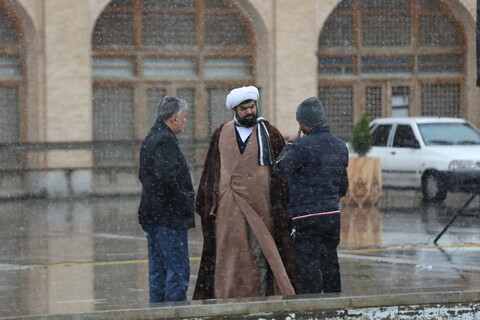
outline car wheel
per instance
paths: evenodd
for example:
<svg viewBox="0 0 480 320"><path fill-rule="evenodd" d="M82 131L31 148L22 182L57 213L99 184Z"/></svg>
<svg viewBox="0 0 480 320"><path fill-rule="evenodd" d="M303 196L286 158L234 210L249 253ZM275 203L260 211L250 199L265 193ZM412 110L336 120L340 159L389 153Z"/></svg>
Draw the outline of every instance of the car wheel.
<svg viewBox="0 0 480 320"><path fill-rule="evenodd" d="M425 201L430 202L440 202L444 200L446 196L447 192L447 188L439 172L433 171L429 171L424 174L422 178L422 187L423 197Z"/></svg>

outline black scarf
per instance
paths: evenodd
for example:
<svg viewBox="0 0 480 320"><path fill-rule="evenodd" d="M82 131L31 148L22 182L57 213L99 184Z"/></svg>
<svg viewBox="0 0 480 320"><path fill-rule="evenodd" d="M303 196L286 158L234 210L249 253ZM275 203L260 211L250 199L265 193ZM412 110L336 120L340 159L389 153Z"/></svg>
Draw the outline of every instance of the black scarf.
<svg viewBox="0 0 480 320"><path fill-rule="evenodd" d="M266 124L270 122L261 116L257 120L257 135L258 149L259 165L262 166L268 165L272 166L274 162L273 148L272 147L268 130ZM237 126L241 126L237 120L237 116L234 116L234 121Z"/></svg>

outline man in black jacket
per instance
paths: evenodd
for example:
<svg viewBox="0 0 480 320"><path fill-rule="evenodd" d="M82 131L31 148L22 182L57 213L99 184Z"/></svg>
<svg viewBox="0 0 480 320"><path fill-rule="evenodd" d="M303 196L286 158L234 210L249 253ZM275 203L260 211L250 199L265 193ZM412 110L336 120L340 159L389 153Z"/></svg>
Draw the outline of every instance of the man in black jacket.
<svg viewBox="0 0 480 320"><path fill-rule="evenodd" d="M138 212L139 222L145 232L148 243L149 277L149 297L152 304L161 302L182 301L186 300L186 292L188 288L190 271L188 251L188 229L194 227L194 190L186 161L179 148L176 134L180 133L185 127L188 106L185 100L168 96L163 98L158 107L157 119L150 132L143 141L140 152L140 161L139 178L142 184L142 196Z"/></svg>
<svg viewBox="0 0 480 320"><path fill-rule="evenodd" d="M339 199L346 194L348 187L348 181L346 169L348 165L348 150L345 143L330 133L328 127L324 126L325 120L325 113L322 105L317 97L311 97L302 102L297 109L296 118L300 126L298 133L290 138L287 144L277 158L274 171L277 175L286 178L289 184L289 213L292 218L294 228L292 234L297 260L299 266L303 293L340 292L341 288L340 272L337 253L337 247L340 241L340 220ZM306 136L300 137L302 131Z"/></svg>

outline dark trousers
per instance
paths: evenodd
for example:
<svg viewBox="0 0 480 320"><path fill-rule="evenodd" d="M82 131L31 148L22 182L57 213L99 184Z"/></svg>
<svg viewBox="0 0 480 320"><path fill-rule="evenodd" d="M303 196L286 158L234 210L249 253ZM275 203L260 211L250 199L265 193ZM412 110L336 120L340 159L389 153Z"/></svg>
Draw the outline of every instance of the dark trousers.
<svg viewBox="0 0 480 320"><path fill-rule="evenodd" d="M296 256L300 271L302 290L304 294L312 293L331 292L341 292L341 282L340 271L337 252L337 247L340 241L340 214L332 214L314 218L317 220L314 224L304 228L297 228L293 235L293 239Z"/></svg>
<svg viewBox="0 0 480 320"><path fill-rule="evenodd" d="M187 230L175 230L160 226L141 226L146 234L148 245L149 281L149 299L151 304L162 302L185 301L189 282L190 270L188 250L188 234Z"/></svg>

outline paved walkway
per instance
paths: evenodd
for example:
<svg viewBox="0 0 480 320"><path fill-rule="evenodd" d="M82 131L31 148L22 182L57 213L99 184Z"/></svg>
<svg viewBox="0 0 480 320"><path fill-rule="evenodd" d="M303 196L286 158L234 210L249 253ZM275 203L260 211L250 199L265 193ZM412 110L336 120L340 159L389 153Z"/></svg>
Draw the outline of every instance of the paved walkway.
<svg viewBox="0 0 480 320"><path fill-rule="evenodd" d="M63 314L81 313L88 317L103 311L128 310L121 318L137 312L139 318L151 318L152 312L161 313L170 308L148 309L148 269L146 258L146 241L136 219L137 197L93 198L69 202L59 201L29 200L18 202L0 202L2 217L0 236L3 244L0 248L0 317L11 317L52 315L56 318ZM183 317L182 313L207 312L204 306L216 305L209 312L250 308L256 303L277 303L281 306L294 306L299 307L302 302L321 305L349 301L351 307L356 307L352 301L384 301L382 305L408 297L409 301L421 301L446 294L458 303L473 301L480 290L480 238L478 217L459 217L435 246L433 240L469 196L460 194L448 197L444 204L439 206L422 206L419 193L411 191L385 191L380 208L357 210L344 209L342 213L342 241L340 253L343 292L338 296L291 297L287 304L274 298L263 301L256 299L241 303L189 302L190 306L175 309ZM190 232L190 243L192 274L189 298L195 282L202 242L201 234L197 228ZM480 201L476 198L467 211L475 216L480 215ZM270 304L262 305L273 308Z"/></svg>

